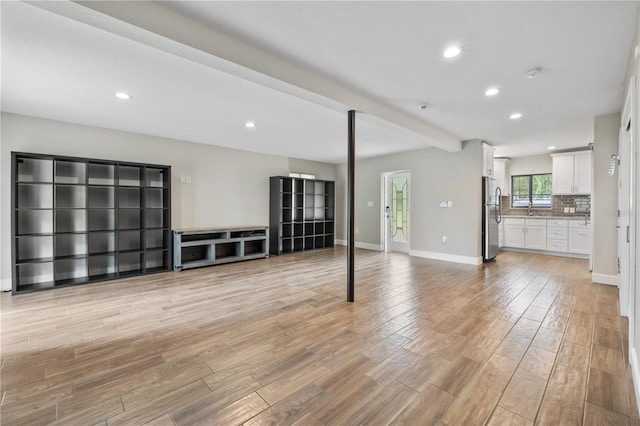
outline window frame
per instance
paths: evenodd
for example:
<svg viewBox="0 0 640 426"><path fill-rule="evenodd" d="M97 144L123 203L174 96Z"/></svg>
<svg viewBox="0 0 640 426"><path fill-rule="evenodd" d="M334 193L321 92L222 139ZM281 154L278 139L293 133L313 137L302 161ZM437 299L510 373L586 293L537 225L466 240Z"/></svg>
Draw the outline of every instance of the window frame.
<svg viewBox="0 0 640 426"><path fill-rule="evenodd" d="M515 193L514 184L514 178L528 177L529 183L529 189L528 200L532 208L539 209L552 209L553 205L552 190L549 193L549 206L534 206L533 201L533 180L534 176L548 176L552 183L552 173L533 173L535 174L512 175L510 184L511 186L511 192L510 209L528 209L528 206L514 206L514 197Z"/></svg>
<svg viewBox="0 0 640 426"><path fill-rule="evenodd" d="M289 172L289 177L295 178L308 179L315 180L315 178L316 178L314 174L303 173L301 172Z"/></svg>

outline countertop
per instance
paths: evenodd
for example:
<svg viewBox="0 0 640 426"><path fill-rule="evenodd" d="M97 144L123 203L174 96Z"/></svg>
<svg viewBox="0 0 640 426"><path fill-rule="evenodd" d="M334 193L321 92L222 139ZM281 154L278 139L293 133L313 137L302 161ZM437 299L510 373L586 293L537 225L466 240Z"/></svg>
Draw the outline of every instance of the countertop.
<svg viewBox="0 0 640 426"><path fill-rule="evenodd" d="M532 216L526 215L502 215L503 219L507 218L528 219L539 219L562 220L575 220L584 221L584 216L552 216L530 215ZM590 216L588 220L590 223Z"/></svg>

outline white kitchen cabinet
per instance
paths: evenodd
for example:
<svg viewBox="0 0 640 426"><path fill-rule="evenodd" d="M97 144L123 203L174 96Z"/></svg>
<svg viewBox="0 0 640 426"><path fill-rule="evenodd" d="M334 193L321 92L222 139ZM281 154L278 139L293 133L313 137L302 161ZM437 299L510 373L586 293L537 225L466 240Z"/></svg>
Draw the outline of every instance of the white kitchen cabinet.
<svg viewBox="0 0 640 426"><path fill-rule="evenodd" d="M553 161L552 172L552 193L555 195L580 194L591 194L591 151L580 151L582 152L552 154Z"/></svg>
<svg viewBox="0 0 640 426"><path fill-rule="evenodd" d="M483 142L482 146L483 154L483 176L488 177L494 177L494 156L495 148Z"/></svg>
<svg viewBox="0 0 640 426"><path fill-rule="evenodd" d="M546 220L540 219L504 218L505 223L504 226L505 231L504 244L505 247L521 248L536 250L546 250L547 240Z"/></svg>
<svg viewBox="0 0 640 426"><path fill-rule="evenodd" d="M553 159L552 174L552 194L572 194L574 185L574 155L552 155Z"/></svg>
<svg viewBox="0 0 640 426"><path fill-rule="evenodd" d="M591 231L589 223L585 225L583 221L571 221L569 226L568 247L568 252L578 254L591 254Z"/></svg>
<svg viewBox="0 0 640 426"><path fill-rule="evenodd" d="M504 217L503 221L504 227L504 247L526 249L559 253L568 253L588 256L591 252L591 234L590 225L585 223L584 219L570 219L554 218L544 219L540 218Z"/></svg>
<svg viewBox="0 0 640 426"><path fill-rule="evenodd" d="M591 152L590 151L580 154L576 154L574 158L574 178L575 194L590 194L592 189L592 169Z"/></svg>
<svg viewBox="0 0 640 426"><path fill-rule="evenodd" d="M568 252L568 220L558 219L547 219L547 251L560 252Z"/></svg>
<svg viewBox="0 0 640 426"><path fill-rule="evenodd" d="M525 235L525 248L536 250L547 250L547 228L545 219L525 219L525 225L524 229Z"/></svg>
<svg viewBox="0 0 640 426"><path fill-rule="evenodd" d="M496 158L493 163L494 175L498 187L500 187L503 196L510 195L511 184L510 184L509 159L505 158Z"/></svg>
<svg viewBox="0 0 640 426"><path fill-rule="evenodd" d="M525 242L524 225L513 224L505 223L504 227L505 231L504 244L505 247L521 248L525 248Z"/></svg>

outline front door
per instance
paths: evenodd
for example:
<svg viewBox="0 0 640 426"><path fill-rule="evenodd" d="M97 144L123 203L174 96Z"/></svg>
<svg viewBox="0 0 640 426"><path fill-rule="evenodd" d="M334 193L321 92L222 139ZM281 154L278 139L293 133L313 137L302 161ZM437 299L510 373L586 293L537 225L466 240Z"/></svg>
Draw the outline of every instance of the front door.
<svg viewBox="0 0 640 426"><path fill-rule="evenodd" d="M409 253L409 196L410 172L393 172L385 174L385 209L384 213L385 219L385 250Z"/></svg>

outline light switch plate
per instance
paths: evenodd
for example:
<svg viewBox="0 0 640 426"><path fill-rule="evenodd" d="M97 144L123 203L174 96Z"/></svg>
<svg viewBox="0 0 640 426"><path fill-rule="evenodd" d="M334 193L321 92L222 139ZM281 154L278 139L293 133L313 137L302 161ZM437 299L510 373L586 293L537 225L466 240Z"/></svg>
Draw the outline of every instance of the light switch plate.
<svg viewBox="0 0 640 426"><path fill-rule="evenodd" d="M569 213L569 207L564 207L563 212L565 213Z"/></svg>
<svg viewBox="0 0 640 426"><path fill-rule="evenodd" d="M451 208L452 206L452 201L448 201L447 203L447 207Z"/></svg>
<svg viewBox="0 0 640 426"><path fill-rule="evenodd" d="M372 207L374 206L374 202L372 201L368 201L367 203L368 207Z"/></svg>
<svg viewBox="0 0 640 426"><path fill-rule="evenodd" d="M570 207L569 209L569 213L575 213L575 207Z"/></svg>

